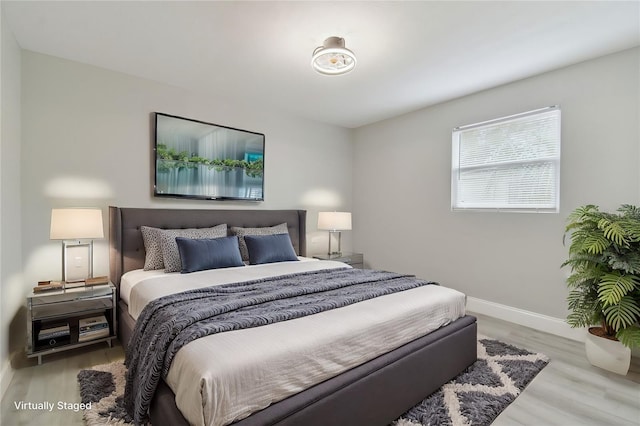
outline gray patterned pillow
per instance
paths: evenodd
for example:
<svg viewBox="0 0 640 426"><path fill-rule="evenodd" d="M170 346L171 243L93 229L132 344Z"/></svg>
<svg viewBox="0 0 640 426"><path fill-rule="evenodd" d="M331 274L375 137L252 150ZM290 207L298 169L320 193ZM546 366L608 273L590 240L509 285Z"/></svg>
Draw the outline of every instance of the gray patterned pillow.
<svg viewBox="0 0 640 426"><path fill-rule="evenodd" d="M178 248L176 241L176 237L191 238L193 239L218 238L227 236L227 224L223 224L210 228L171 229L161 229L159 233L159 237L165 272L177 272L181 271L182 266Z"/></svg>
<svg viewBox="0 0 640 426"><path fill-rule="evenodd" d="M243 261L249 261L249 255L246 243L244 237L246 235L265 235L284 234L288 234L288 230L287 223L283 223L278 225L270 227L250 228L235 227L231 227L230 230L231 234L239 237L239 245L240 251Z"/></svg>
<svg viewBox="0 0 640 426"><path fill-rule="evenodd" d="M164 265L161 246L160 243L160 234L161 229L147 226L141 226L141 230L145 249L145 256L144 271L164 269Z"/></svg>

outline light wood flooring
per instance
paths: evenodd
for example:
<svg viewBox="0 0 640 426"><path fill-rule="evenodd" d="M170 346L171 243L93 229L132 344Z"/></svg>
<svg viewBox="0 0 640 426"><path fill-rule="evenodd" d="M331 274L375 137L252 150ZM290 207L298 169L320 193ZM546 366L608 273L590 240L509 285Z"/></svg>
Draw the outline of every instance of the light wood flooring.
<svg viewBox="0 0 640 426"><path fill-rule="evenodd" d="M631 369L625 377L591 366L587 360L584 350L584 344L489 317L473 314L478 317L478 333L499 340L536 352L541 352L549 357L550 362L536 377L525 390L494 422L493 426L540 425L579 426L640 426L640 359L633 357Z"/></svg>
<svg viewBox="0 0 640 426"><path fill-rule="evenodd" d="M583 344L489 317L477 315L479 334L545 354L550 358L550 363L533 381L526 389L494 422L493 426L513 426L520 425L543 426L550 425L567 426L604 425L619 426L640 426L640 359L634 357L630 373L623 377L591 366L585 358ZM50 412L18 411L13 404L18 401L34 402L49 401L80 402L76 378L79 369L123 359L123 350L119 344L110 349L104 343L92 346L45 357L41 366L33 358L16 370L12 381L1 402L0 425L5 426L64 426L83 425L81 413L54 410Z"/></svg>

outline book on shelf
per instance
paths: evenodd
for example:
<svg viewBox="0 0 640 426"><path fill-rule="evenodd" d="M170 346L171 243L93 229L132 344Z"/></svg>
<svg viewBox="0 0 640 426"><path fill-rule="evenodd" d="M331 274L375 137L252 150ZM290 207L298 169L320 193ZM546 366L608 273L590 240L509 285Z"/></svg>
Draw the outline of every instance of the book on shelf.
<svg viewBox="0 0 640 426"><path fill-rule="evenodd" d="M104 315L103 315L93 317L80 319L78 322L79 328L78 341L81 342L109 336L109 323Z"/></svg>
<svg viewBox="0 0 640 426"><path fill-rule="evenodd" d="M108 283L109 281L107 276L102 276L100 277L94 277L85 279L84 283L85 282L86 286L103 285Z"/></svg>
<svg viewBox="0 0 640 426"><path fill-rule="evenodd" d="M99 330L105 328L109 328L109 324L105 322L106 323L100 323L92 325L81 327L79 329L80 332L92 331Z"/></svg>
<svg viewBox="0 0 640 426"><path fill-rule="evenodd" d="M44 292L57 290L61 290L64 288L63 283L59 282L49 282L45 284L45 282L41 282L44 284L38 284L37 286L33 287L33 292L36 293L40 293Z"/></svg>
<svg viewBox="0 0 640 426"><path fill-rule="evenodd" d="M58 325L52 326L46 326L40 329L37 336L38 340L45 340L62 337L70 335L70 330L68 322L67 324Z"/></svg>
<svg viewBox="0 0 640 426"><path fill-rule="evenodd" d="M55 332L64 330L69 331L69 324L67 323L62 323L64 324L54 325L43 325L40 330L40 332Z"/></svg>
<svg viewBox="0 0 640 426"><path fill-rule="evenodd" d="M78 321L79 328L82 332L83 329L96 328L108 326L108 321L104 315L95 316L87 318L83 318Z"/></svg>
<svg viewBox="0 0 640 426"><path fill-rule="evenodd" d="M85 282L83 281L80 281L76 282L65 282L64 284L64 288L67 289L77 288L81 287L85 287Z"/></svg>
<svg viewBox="0 0 640 426"><path fill-rule="evenodd" d="M47 340L53 338L58 338L68 336L70 335L70 333L67 329L67 331L62 331L50 333L39 333L38 336L38 340Z"/></svg>
<svg viewBox="0 0 640 426"><path fill-rule="evenodd" d="M83 342L109 336L109 329L107 328L104 328L100 329L89 331L79 333L78 340L78 342Z"/></svg>

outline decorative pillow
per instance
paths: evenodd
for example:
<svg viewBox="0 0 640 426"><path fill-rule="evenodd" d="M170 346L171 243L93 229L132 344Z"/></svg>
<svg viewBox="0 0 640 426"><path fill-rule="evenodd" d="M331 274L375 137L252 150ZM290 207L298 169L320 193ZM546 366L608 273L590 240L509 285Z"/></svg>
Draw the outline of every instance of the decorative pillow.
<svg viewBox="0 0 640 426"><path fill-rule="evenodd" d="M223 224L210 228L171 229L160 229L160 242L161 246L165 272L178 272L182 270L180 256L175 238L180 237L196 239L214 238L227 237L227 225Z"/></svg>
<svg viewBox="0 0 640 426"><path fill-rule="evenodd" d="M145 249L145 257L144 270L155 270L164 269L164 265L160 240L160 233L161 229L147 226L141 226L141 230Z"/></svg>
<svg viewBox="0 0 640 426"><path fill-rule="evenodd" d="M250 264L254 265L259 264L289 261L297 261L298 259L294 250L289 234L261 235L248 235L244 237L247 246Z"/></svg>
<svg viewBox="0 0 640 426"><path fill-rule="evenodd" d="M231 227L230 230L231 234L239 237L239 242L240 252L242 256L243 261L249 260L249 256L246 245L244 237L248 235L263 235L284 234L288 234L287 223L283 223L278 225L270 227L253 228Z"/></svg>
<svg viewBox="0 0 640 426"><path fill-rule="evenodd" d="M230 236L211 239L192 239L180 237L175 238L181 261L181 273L188 273L205 270L240 266L244 266L240 253L237 236Z"/></svg>

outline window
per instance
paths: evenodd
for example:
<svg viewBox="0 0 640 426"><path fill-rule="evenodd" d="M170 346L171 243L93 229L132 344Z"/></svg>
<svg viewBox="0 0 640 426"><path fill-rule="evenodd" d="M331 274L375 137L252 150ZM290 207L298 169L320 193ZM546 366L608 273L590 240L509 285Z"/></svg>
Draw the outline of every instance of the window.
<svg viewBox="0 0 640 426"><path fill-rule="evenodd" d="M452 210L474 209L479 210L489 210L559 212L560 144L560 108L554 106L475 124L454 128L452 135Z"/></svg>

